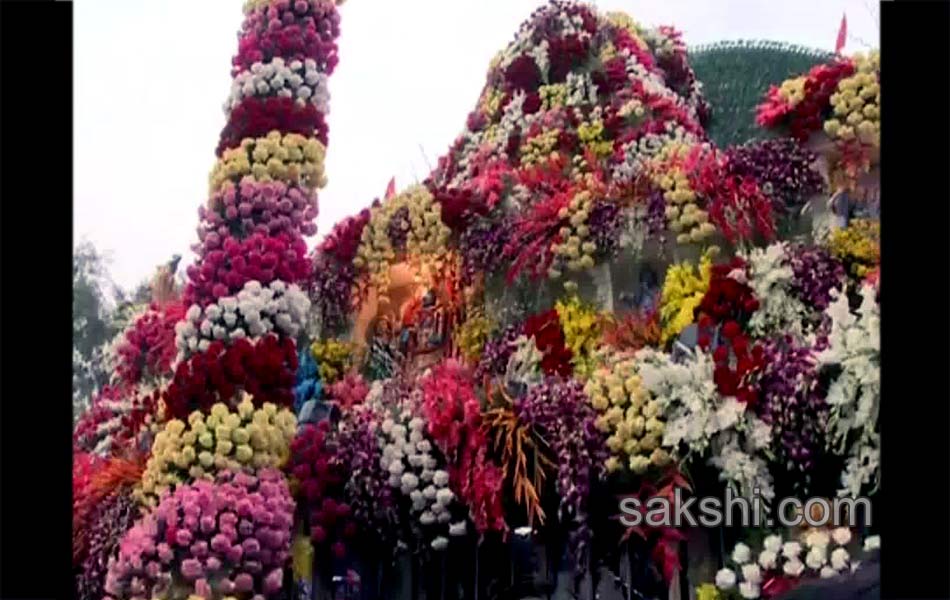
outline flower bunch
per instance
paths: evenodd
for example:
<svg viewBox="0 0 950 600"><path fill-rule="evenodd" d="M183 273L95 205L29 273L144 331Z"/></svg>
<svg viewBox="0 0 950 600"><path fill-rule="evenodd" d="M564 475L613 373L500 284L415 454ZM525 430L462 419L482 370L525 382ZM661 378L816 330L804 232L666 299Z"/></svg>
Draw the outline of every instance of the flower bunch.
<svg viewBox="0 0 950 600"><path fill-rule="evenodd" d="M223 106L226 116L249 98L276 97L289 99L300 105L311 104L322 114L327 114L329 109L328 75L318 70L315 59L295 60L288 62L276 55L272 60L266 63L258 62L251 64L249 69L239 73L233 78L230 96Z"/></svg>
<svg viewBox="0 0 950 600"><path fill-rule="evenodd" d="M765 537L762 550L756 553L746 543L738 542L730 555L730 563L735 566L721 568L715 576L715 587L708 590L707 595L716 600L726 597L733 597L734 592L747 599L780 597L807 579L826 578L852 573L859 568L860 561L854 561L847 547L854 545L852 532L846 527L831 529L809 529L802 534L799 540L784 540L780 535L772 534ZM880 548L880 536L869 536L864 540L863 549L866 553Z"/></svg>
<svg viewBox="0 0 950 600"><path fill-rule="evenodd" d="M425 435L426 423L421 417L413 417L410 409L398 406L393 409L393 416L384 418L378 433L381 449L380 466L389 473L389 485L394 489L398 489L402 497L408 501L408 511L414 521L412 525L416 535L435 551L442 551L448 547L449 536L460 536L466 533L466 522L462 520L452 523L456 501L456 496L449 486L450 475L435 453L435 447Z"/></svg>
<svg viewBox="0 0 950 600"><path fill-rule="evenodd" d="M879 83L880 57L878 52L873 52L866 56L860 54L853 57L854 73L838 82L836 92L829 97L834 116L823 123L824 130L832 139L846 143L856 141L864 146L877 149L880 145L880 88Z"/></svg>
<svg viewBox="0 0 950 600"><path fill-rule="evenodd" d="M705 199L698 192L695 179L700 165L709 170L708 162L717 160L716 154L709 147L702 145L692 146L677 142L665 144L650 162L649 173L654 186L662 195L665 208L664 216L671 230L677 234L676 241L681 244L693 242L698 243L709 238L715 232L715 227L709 220L710 215L705 208Z"/></svg>
<svg viewBox="0 0 950 600"><path fill-rule="evenodd" d="M515 400L514 409L519 421L534 429L552 450L557 468L556 488L560 497L559 516L561 522L570 525L570 548L577 569L583 569L592 535L588 522L587 505L592 485L603 477L608 454L605 443L605 436L596 426L597 415L585 393L582 384L574 380L552 380L528 388L527 395Z"/></svg>
<svg viewBox="0 0 950 600"><path fill-rule="evenodd" d="M403 247L406 255L420 266L424 277L437 275L442 269L446 244L451 232L441 219L441 208L430 192L423 185L414 185L403 192L392 197L385 202L371 209L369 220L361 234L361 239L354 261L356 268L369 274L370 285L384 295L389 286L389 267L397 258L397 246ZM404 244L393 238L393 233L405 236ZM398 231L392 231L393 222L400 223Z"/></svg>
<svg viewBox="0 0 950 600"><path fill-rule="evenodd" d="M106 385L93 398L89 409L81 417L75 427L73 436L74 446L82 450L101 455L116 455L148 446L151 427L157 415L161 393L158 389Z"/></svg>
<svg viewBox="0 0 950 600"><path fill-rule="evenodd" d="M532 340L535 346L542 356L540 366L544 373L551 375L569 376L573 370L572 362L573 354L571 350L567 345L557 309L551 309L542 313L529 317L525 322L523 328L523 335Z"/></svg>
<svg viewBox="0 0 950 600"><path fill-rule="evenodd" d="M816 361L811 347L799 345L790 335L783 338L765 341L763 366L754 375L759 393L759 403L756 407L756 411L763 421L770 425L774 439L779 443L775 449L777 462L794 474L809 473L820 458L825 445L824 430L828 415L828 407L819 381Z"/></svg>
<svg viewBox="0 0 950 600"><path fill-rule="evenodd" d="M507 530L502 502L503 477L501 470L487 455L488 441L481 418L481 404L475 393L474 383L470 372L458 362L450 360L433 367L420 383L422 410L427 427L426 431L446 459L451 486L459 498L468 508L477 532Z"/></svg>
<svg viewBox="0 0 950 600"><path fill-rule="evenodd" d="M309 265L306 259L306 243L300 236L287 233L269 236L256 233L242 239L229 235L223 238L216 232L210 232L196 249L199 261L188 267L187 272L190 282L185 291L185 303L198 303L204 305L228 295L237 294L248 281L259 281L263 286L277 279L290 284L296 283L306 278L309 272Z"/></svg>
<svg viewBox="0 0 950 600"><path fill-rule="evenodd" d="M303 347L299 349L298 362L298 368L296 372L295 379L296 384L294 388L294 412L299 414L304 403L311 399L320 397L323 389L323 385L319 377L319 370L311 352L308 347Z"/></svg>
<svg viewBox="0 0 950 600"><path fill-rule="evenodd" d="M585 377L594 369L594 355L601 339L603 320L599 312L592 306L581 301L575 294L565 300L560 300L554 305L564 335L565 347L571 351L571 361L574 367L574 372L580 377Z"/></svg>
<svg viewBox="0 0 950 600"><path fill-rule="evenodd" d="M143 501L151 504L166 489L192 480L213 478L216 473L223 470L257 469L282 466L289 454L289 447L295 433L297 424L293 413L268 402L256 410L250 397L246 394L235 410L230 410L223 402L213 405L208 416L197 410L189 415L187 424L175 418L166 423L164 429L156 435L137 496Z"/></svg>
<svg viewBox="0 0 950 600"><path fill-rule="evenodd" d="M108 561L119 550L119 542L125 532L131 528L138 515L138 505L128 494L118 493L105 496L93 508L92 513L83 525L83 537L85 541L85 548L75 583L75 596L82 600L100 600L105 594L103 584L106 578Z"/></svg>
<svg viewBox="0 0 950 600"><path fill-rule="evenodd" d="M75 453L73 467L73 564L78 565L87 559L96 542L92 534L97 526L96 521L101 515L100 509L106 503L113 502L115 496L128 496L134 487L139 485L144 467L144 454L132 453L129 458L114 456L104 460L96 455L83 453Z"/></svg>
<svg viewBox="0 0 950 600"><path fill-rule="evenodd" d="M799 207L825 187L820 172L815 168L817 157L793 138L778 138L748 142L742 145L729 147L725 152L725 157L728 173L735 176L754 179L762 191L772 199L772 207L779 212L786 212L792 207Z"/></svg>
<svg viewBox="0 0 950 600"><path fill-rule="evenodd" d="M550 249L560 260L555 261L551 268L556 272L561 270L565 267L570 271L577 271L591 268L595 264L594 257L599 250L596 242L590 239L590 229L588 222L594 206L594 197L590 191L584 190L574 195L567 204L559 210L558 217L564 221L558 232L558 237Z"/></svg>
<svg viewBox="0 0 950 600"><path fill-rule="evenodd" d="M344 410L354 408L362 403L369 392L369 387L363 376L358 373L350 371L327 388L327 396L331 399Z"/></svg>
<svg viewBox="0 0 950 600"><path fill-rule="evenodd" d="M618 316L613 316L604 323L604 335L603 340L605 345L619 352L635 351L647 346L658 347L662 345L662 330L660 324L659 310L654 308L646 311L634 311L623 313Z"/></svg>
<svg viewBox="0 0 950 600"><path fill-rule="evenodd" d="M855 65L852 59L836 57L833 61L815 66L806 75L785 82L780 86L771 86L767 92L764 100L757 108L756 120L759 125L768 128L787 126L793 137L800 141L804 141L814 132L822 128L823 116L828 110L831 96L835 93L841 80L851 76L855 70Z"/></svg>
<svg viewBox="0 0 950 600"><path fill-rule="evenodd" d="M370 218L370 210L364 209L358 215L346 218L335 225L317 248L312 258L312 273L309 279L311 290L311 298L317 309L323 323L329 328L340 328L347 322L354 297L353 292L357 277L357 271L353 263L360 243L362 232Z"/></svg>
<svg viewBox="0 0 950 600"><path fill-rule="evenodd" d="M741 259L745 262L749 285L753 295L759 305L748 321L748 329L757 336L786 333L800 339L811 330L814 324L813 311L795 292L794 285L795 272L790 263L791 249L786 243L778 242L770 245L766 248L755 248L747 252L740 253Z"/></svg>
<svg viewBox="0 0 950 600"><path fill-rule="evenodd" d="M152 305L126 328L116 349L117 360L115 367L115 374L121 385L133 386L145 381L156 383L172 375L172 366L176 356L174 332L176 323L182 318L185 312L184 306L178 302L170 302L162 306Z"/></svg>
<svg viewBox="0 0 950 600"><path fill-rule="evenodd" d="M259 182L251 178L244 178L237 184L228 181L210 197L207 207L199 207L200 226L197 232L202 243L210 233L215 232L221 241L237 230L247 236L257 232L263 235L277 235L285 232L305 236L316 234L317 199L316 195L296 186L277 181Z"/></svg>
<svg viewBox="0 0 950 600"><path fill-rule="evenodd" d="M338 61L336 39L339 35L340 18L335 6L337 2L330 0L280 0L276 2L262 1L249 2L245 8L246 16L240 33L238 51L232 61L233 65L232 73L237 76L243 71L253 69L254 64L272 62L274 58L282 58L286 61L315 60L317 70L328 75L332 73Z"/></svg>
<svg viewBox="0 0 950 600"><path fill-rule="evenodd" d="M642 475L651 466L664 468L670 461L670 454L659 445L663 437L664 424L659 402L650 398L641 385L635 362L631 357L609 356L604 365L594 370L584 388L592 406L600 413L596 422L598 429L609 434L606 444L611 454L605 464L608 471L613 472L625 465L635 474Z"/></svg>
<svg viewBox="0 0 950 600"><path fill-rule="evenodd" d="M215 482L202 480L179 488L164 497L156 508L127 532L120 543L118 555L110 559L104 586L107 600L136 597L165 597L183 600L191 594L204 597L259 595L274 598L283 588L283 569L289 562L294 503L285 480L277 470L263 469L256 476L240 472L222 472Z"/></svg>
<svg viewBox="0 0 950 600"><path fill-rule="evenodd" d="M480 360L482 351L491 334L491 322L482 310L469 315L459 326L454 335L454 342L464 359L470 363L477 364Z"/></svg>
<svg viewBox="0 0 950 600"><path fill-rule="evenodd" d="M227 123L220 134L215 153L220 157L229 149L239 147L244 139L263 137L275 130L313 138L325 147L328 140L328 128L325 117L325 113L312 104L286 97L248 97L230 111Z"/></svg>
<svg viewBox="0 0 950 600"><path fill-rule="evenodd" d="M844 263L849 273L858 278L863 278L880 265L880 222L866 219L854 219L849 223L848 227L836 229L832 232L828 240L828 247L833 257Z"/></svg>
<svg viewBox="0 0 950 600"><path fill-rule="evenodd" d="M680 334L683 329L695 321L695 313L705 296L709 286L712 269L711 253L707 253L702 257L697 271L687 262L671 265L667 270L660 298L659 316L662 327L662 343L666 343Z"/></svg>
<svg viewBox="0 0 950 600"><path fill-rule="evenodd" d="M521 334L521 328L516 325L510 325L503 330L497 333L486 341L481 351L480 358L475 370L475 380L481 380L485 377L501 376L505 373L511 356L515 349L515 342Z"/></svg>
<svg viewBox="0 0 950 600"><path fill-rule="evenodd" d="M300 486L300 494L309 512L310 535L317 551L331 551L334 556L341 559L346 555L346 542L354 539L357 533L357 524L352 515L352 508L347 504L344 491L348 474L348 465L341 462L335 438L328 421L322 421L318 426L306 425L291 443L291 457L288 468Z"/></svg>
<svg viewBox="0 0 950 600"><path fill-rule="evenodd" d="M205 352L199 353L178 364L174 378L163 394L167 415L171 418L186 419L193 410L208 410L217 402L231 403L238 391L243 390L252 396L255 405L260 406L269 402L281 407L293 406L294 373L297 367L296 347L293 340L269 334L253 342L246 339L238 339L228 346L220 341L213 341Z"/></svg>
<svg viewBox="0 0 950 600"><path fill-rule="evenodd" d="M318 365L320 379L327 385L333 384L347 372L352 364L354 347L350 343L336 339L316 340L310 347L311 353Z"/></svg>
<svg viewBox="0 0 950 600"><path fill-rule="evenodd" d="M238 339L257 339L272 332L295 339L305 324L310 305L308 297L294 284L288 285L277 279L264 286L256 281L248 281L237 295L222 298L202 308L197 304L192 305L179 323L175 326L177 347L182 357L186 358L193 353L206 351L213 341L231 342Z"/></svg>
<svg viewBox="0 0 950 600"><path fill-rule="evenodd" d="M827 347L817 355L817 363L822 370L837 374L830 383L826 398L829 409L827 431L830 451L847 456L846 470L842 477L842 487L838 495L857 497L865 485L876 486L879 480L880 458L880 435L877 428L881 394L880 379L880 308L876 298L876 291L871 285L863 285L860 291L861 303L856 314L851 312L846 292L839 293L826 311L831 323Z"/></svg>
<svg viewBox="0 0 950 600"><path fill-rule="evenodd" d="M212 193L222 187L226 182L239 183L242 178L250 176L256 181L265 182L277 180L311 190L324 187L326 183L323 167L325 147L317 138L309 138L297 133L282 134L279 130L273 130L263 137L242 139L240 146L225 150L214 166L210 175L210 189Z"/></svg>
<svg viewBox="0 0 950 600"><path fill-rule="evenodd" d="M684 361L674 362L671 355L646 348L636 352L635 359L642 386L660 406L665 423L661 445L677 458L694 455L698 458L706 457L711 464L719 469L721 479L737 486L744 497L750 497L756 487L763 498L770 499L774 496L771 477L763 455L773 439L769 426L747 409L747 404L739 401L735 397L721 396L714 381L714 363L703 352L688 352Z"/></svg>
<svg viewBox="0 0 950 600"><path fill-rule="evenodd" d="M791 284L792 293L800 299L805 305L821 311L825 310L831 301L833 290L843 289L845 281L845 270L842 264L831 255L828 250L821 247L811 247L804 245L793 245L788 250L788 261L793 273Z"/></svg>

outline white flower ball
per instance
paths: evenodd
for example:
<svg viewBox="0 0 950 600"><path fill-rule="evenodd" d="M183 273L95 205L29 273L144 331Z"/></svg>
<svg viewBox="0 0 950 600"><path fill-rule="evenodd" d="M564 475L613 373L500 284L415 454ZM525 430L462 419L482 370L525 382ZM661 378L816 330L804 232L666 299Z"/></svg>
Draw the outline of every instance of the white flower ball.
<svg viewBox="0 0 950 600"><path fill-rule="evenodd" d="M800 543L793 541L783 543L782 548L782 554L786 557L792 559L797 558L800 554L802 549Z"/></svg>
<svg viewBox="0 0 950 600"><path fill-rule="evenodd" d="M748 599L753 599L758 598L760 593L760 589L758 585L750 582L743 582L739 584L739 592L742 597Z"/></svg>
<svg viewBox="0 0 950 600"><path fill-rule="evenodd" d="M461 521L450 525L449 532L450 536L462 536L466 534L467 526L465 521Z"/></svg>
<svg viewBox="0 0 950 600"><path fill-rule="evenodd" d="M805 568L805 564L796 558L788 561L783 565L783 572L787 575L793 577L797 577L801 575Z"/></svg>
<svg viewBox="0 0 950 600"><path fill-rule="evenodd" d="M387 434L390 434L394 425L394 421L390 418L386 418L383 422L381 426L382 431Z"/></svg>
<svg viewBox="0 0 950 600"><path fill-rule="evenodd" d="M426 469L435 470L438 465L438 462L435 457L431 456L432 455L427 455L425 461L424 466ZM448 480L447 478L448 476L446 472L446 483Z"/></svg>
<svg viewBox="0 0 950 600"><path fill-rule="evenodd" d="M201 308L197 304L193 304L188 310L185 315L186 319L193 322L197 322L201 315Z"/></svg>
<svg viewBox="0 0 950 600"><path fill-rule="evenodd" d="M425 498L429 500L434 500L437 496L437 491L438 491L436 487L432 485L428 485L422 492Z"/></svg>
<svg viewBox="0 0 950 600"><path fill-rule="evenodd" d="M216 340L224 340L227 336L227 330L225 327L218 325L214 325L212 329L213 338Z"/></svg>
<svg viewBox="0 0 950 600"><path fill-rule="evenodd" d="M834 577L838 573L831 566L827 566L822 567L820 571L820 577L824 579Z"/></svg>
<svg viewBox="0 0 950 600"><path fill-rule="evenodd" d="M764 540L764 549L775 553L779 553L782 547L782 540L781 536L777 535L768 535Z"/></svg>
<svg viewBox="0 0 950 600"><path fill-rule="evenodd" d="M755 563L750 563L742 565L741 570L744 581L754 584L758 584L762 582L761 571L759 565Z"/></svg>
<svg viewBox="0 0 950 600"><path fill-rule="evenodd" d="M437 514L437 521L442 524L447 523L451 520L451 514L448 510L444 510Z"/></svg>
<svg viewBox="0 0 950 600"><path fill-rule="evenodd" d="M449 481L449 476L447 472L441 469L434 472L433 480L436 486L443 487L447 485Z"/></svg>
<svg viewBox="0 0 950 600"><path fill-rule="evenodd" d="M416 454L411 454L407 456L407 460L412 468L421 468L423 461L423 456Z"/></svg>
<svg viewBox="0 0 950 600"><path fill-rule="evenodd" d="M213 321L218 320L222 313L222 309L216 304L210 304L205 310L205 317Z"/></svg>
<svg viewBox="0 0 950 600"><path fill-rule="evenodd" d="M406 493L410 493L419 486L419 481L417 476L411 473L404 473L401 477L401 481L402 487L408 489Z"/></svg>
<svg viewBox="0 0 950 600"><path fill-rule="evenodd" d="M732 570L727 568L723 568L716 573L715 580L716 587L720 589L725 590L733 588L736 582L736 573Z"/></svg>
<svg viewBox="0 0 950 600"><path fill-rule="evenodd" d="M454 498L454 493L450 489L446 488L442 488L437 491L436 495L436 499L437 503L443 506L447 506L451 503Z"/></svg>
<svg viewBox="0 0 950 600"><path fill-rule="evenodd" d="M423 434L419 431L411 430L409 437L409 442L412 444L417 444L424 440Z"/></svg>
<svg viewBox="0 0 950 600"><path fill-rule="evenodd" d="M237 320L237 315L233 312L226 312L223 316L223 320L227 327L235 327Z"/></svg>
<svg viewBox="0 0 950 600"><path fill-rule="evenodd" d="M405 468L401 460L395 460L391 462L388 470L391 474L396 475L403 475Z"/></svg>
<svg viewBox="0 0 950 600"><path fill-rule="evenodd" d="M777 552L770 550L763 550L759 555L758 562L761 567L765 569L770 569L774 568L777 562L778 557Z"/></svg>
<svg viewBox="0 0 950 600"><path fill-rule="evenodd" d="M879 535L869 536L869 537L865 539L863 547L865 552L867 552L879 549L881 546L881 539Z"/></svg>
<svg viewBox="0 0 950 600"><path fill-rule="evenodd" d="M440 536L431 541L431 546L434 550L439 551L445 550L448 546L449 542L448 538Z"/></svg>
<svg viewBox="0 0 950 600"><path fill-rule="evenodd" d="M429 511L424 511L420 516L419 521L424 525L430 525L434 523L436 519L435 514Z"/></svg>
<svg viewBox="0 0 950 600"><path fill-rule="evenodd" d="M424 439L416 443L416 447L419 452L425 453L429 453L432 449L431 443L427 440Z"/></svg>
<svg viewBox="0 0 950 600"><path fill-rule="evenodd" d="M424 469L420 475L421 480L425 482L429 482L433 480L434 476L434 471L428 469Z"/></svg>
<svg viewBox="0 0 950 600"><path fill-rule="evenodd" d="M751 558L751 552L749 547L741 542L736 544L731 555L732 561L740 565L747 563Z"/></svg>
<svg viewBox="0 0 950 600"><path fill-rule="evenodd" d="M830 537L826 530L811 530L806 535L804 539L805 545L813 548L816 547L827 547L830 542Z"/></svg>
<svg viewBox="0 0 950 600"><path fill-rule="evenodd" d="M805 563L810 569L817 570L823 565L825 564L827 558L825 550L825 547L819 546L815 546L810 549L805 558Z"/></svg>
<svg viewBox="0 0 950 600"><path fill-rule="evenodd" d="M830 562L831 565L835 570L840 571L846 567L850 558L849 554L845 548L837 548L831 553Z"/></svg>
<svg viewBox="0 0 950 600"><path fill-rule="evenodd" d="M846 545L852 540L852 535L850 529L846 527L840 527L833 530L831 534L832 538L837 545L842 546Z"/></svg>

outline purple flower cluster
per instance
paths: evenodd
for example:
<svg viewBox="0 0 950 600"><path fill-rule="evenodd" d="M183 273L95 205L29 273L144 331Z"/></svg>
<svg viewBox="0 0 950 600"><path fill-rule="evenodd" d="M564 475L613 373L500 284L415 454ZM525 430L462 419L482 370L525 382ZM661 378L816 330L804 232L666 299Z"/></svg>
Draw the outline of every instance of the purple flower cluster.
<svg viewBox="0 0 950 600"><path fill-rule="evenodd" d="M379 420L365 407L344 412L343 421L336 436L340 461L347 466L349 478L346 484L346 495L355 519L376 536L378 541L391 545L396 519L393 489L389 482L390 473L381 467L379 458L380 448L375 425Z"/></svg>
<svg viewBox="0 0 950 600"><path fill-rule="evenodd" d="M483 348L479 362L475 369L474 377L477 382L486 376L497 376L505 373L509 360L515 349L514 342L522 331L522 326L510 325L497 335L487 340Z"/></svg>
<svg viewBox="0 0 950 600"><path fill-rule="evenodd" d="M231 234L242 234L242 238L257 232L263 235L276 235L286 232L307 236L316 234L317 201L316 194L299 187L281 182L259 182L250 177L245 177L237 186L229 182L213 194L209 202L210 210L204 206L199 208L200 223L198 230L199 240L204 241L209 232L217 232L221 239Z"/></svg>
<svg viewBox="0 0 950 600"><path fill-rule="evenodd" d="M604 475L604 465L609 455L606 446L606 437L595 425L596 413L583 390L583 384L576 380L561 380L551 379L528 389L526 396L515 401L515 410L520 420L530 426L553 449L558 469L556 484L560 500L560 518L563 523L571 523L570 544L577 569L583 569L592 535L586 511L586 506L592 483Z"/></svg>
<svg viewBox="0 0 950 600"><path fill-rule="evenodd" d="M622 218L619 204L611 201L600 201L595 203L590 212L587 223L590 230L590 241L596 244L598 254L608 257L616 256L618 250L622 223Z"/></svg>
<svg viewBox="0 0 950 600"><path fill-rule="evenodd" d="M333 330L345 327L351 310L353 294L353 289L357 276L356 269L351 262L342 263L324 253L317 251L312 259L313 271L310 281L310 294L311 302L316 305L323 320L323 325Z"/></svg>
<svg viewBox="0 0 950 600"><path fill-rule="evenodd" d="M459 245L461 249L463 277L466 282L473 281L477 273L493 273L501 264L502 254L507 238L507 232L503 222L499 224L482 220L463 231L460 237Z"/></svg>
<svg viewBox="0 0 950 600"><path fill-rule="evenodd" d="M667 231L669 227L665 212L666 208L666 204L662 190L655 190L650 193L647 204L647 211L646 222L650 235L660 235Z"/></svg>
<svg viewBox="0 0 950 600"><path fill-rule="evenodd" d="M730 173L741 177L748 176L755 179L762 190L772 198L774 208L780 212L784 212L790 207L799 206L823 188L824 184L822 177L814 166L818 157L791 138L782 138L750 142L744 145L731 147L725 150Z"/></svg>
<svg viewBox="0 0 950 600"><path fill-rule="evenodd" d="M831 290L842 288L846 280L846 273L843 265L838 261L824 248L801 245L790 246L788 254L788 260L793 272L792 288L795 295L807 306L813 307L818 311L825 311L831 300Z"/></svg>
<svg viewBox="0 0 950 600"><path fill-rule="evenodd" d="M154 511L130 529L120 543L118 556L110 559L105 582L106 600L134 597L150 598L170 596L174 589L192 588L195 594L207 598L224 595L274 597L283 587L283 569L288 563L295 505L283 475L275 469L262 469L256 477L245 473L221 473L216 482L202 481L177 488L173 494L166 495Z"/></svg>
<svg viewBox="0 0 950 600"><path fill-rule="evenodd" d="M127 530L131 528L138 514L138 505L129 495L116 493L103 498L96 507L88 522L86 534L87 549L76 580L76 597L80 600L101 600L104 594L103 584L106 576L108 561L115 553L118 548L120 540Z"/></svg>
<svg viewBox="0 0 950 600"><path fill-rule="evenodd" d="M813 348L797 346L791 336L764 342L764 368L756 374L760 401L757 407L758 415L767 423L771 425L775 439L780 440L777 449L778 460L792 473L808 473L815 465L824 444L822 436L828 409L820 384L813 355Z"/></svg>

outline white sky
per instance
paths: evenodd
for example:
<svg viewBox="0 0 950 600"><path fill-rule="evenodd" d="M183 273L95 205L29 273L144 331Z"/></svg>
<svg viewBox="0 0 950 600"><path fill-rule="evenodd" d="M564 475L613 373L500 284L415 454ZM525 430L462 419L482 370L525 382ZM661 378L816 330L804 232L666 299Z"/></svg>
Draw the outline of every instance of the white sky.
<svg viewBox="0 0 950 600"><path fill-rule="evenodd" d="M207 197L207 178L224 118L221 106L230 89L230 60L236 49L242 0L74 0L74 240L88 239L111 256L110 272L121 287L132 288L175 252L184 255L183 265L192 261L190 246L196 240L197 208ZM320 193L319 233L310 246L337 221L370 203L395 175L398 189L423 177L458 134L481 89L489 59L510 40L520 23L545 0L350 0L341 7L340 63L330 80L331 104L327 171L330 184ZM603 10L623 10L645 25L676 25L690 45L734 39L769 39L832 50L842 14L847 13L849 37L846 52L879 45L878 6L871 0L798 0L791 2L757 0L602 0L593 3Z"/></svg>

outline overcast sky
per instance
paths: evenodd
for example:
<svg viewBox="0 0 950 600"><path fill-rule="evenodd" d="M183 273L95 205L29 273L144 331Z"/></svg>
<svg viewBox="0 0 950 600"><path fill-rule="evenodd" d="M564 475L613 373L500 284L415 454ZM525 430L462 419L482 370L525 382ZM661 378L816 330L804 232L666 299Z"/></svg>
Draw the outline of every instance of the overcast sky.
<svg viewBox="0 0 950 600"><path fill-rule="evenodd" d="M230 88L230 60L237 47L236 33L242 20L241 0L74 0L74 241L87 239L111 255L110 271L118 285L130 289L176 252L192 261L190 246L196 239L197 208L207 197L207 178L224 118L221 106ZM362 208L382 193L393 175L399 188L422 178L458 134L481 89L489 59L510 40L518 26L544 0L350 0L341 7L340 63L330 80L331 102L327 171L330 184L320 192L319 236L310 240L311 247L337 220ZM842 14L847 13L849 33L848 52L879 45L878 9L874 0L797 0L791 3L756 0L602 0L593 3L603 10L623 10L645 25L676 25L690 45L734 39L769 39L832 50Z"/></svg>

